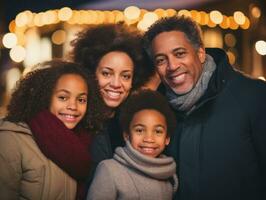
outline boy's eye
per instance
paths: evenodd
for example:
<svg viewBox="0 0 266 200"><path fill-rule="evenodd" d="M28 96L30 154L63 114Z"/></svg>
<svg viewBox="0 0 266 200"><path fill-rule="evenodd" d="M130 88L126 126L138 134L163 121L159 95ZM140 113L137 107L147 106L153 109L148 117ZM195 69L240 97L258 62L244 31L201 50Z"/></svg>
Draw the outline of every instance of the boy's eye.
<svg viewBox="0 0 266 200"><path fill-rule="evenodd" d="M161 128L157 128L156 130L155 128L155 133L158 135L160 135L164 133L164 130Z"/></svg>

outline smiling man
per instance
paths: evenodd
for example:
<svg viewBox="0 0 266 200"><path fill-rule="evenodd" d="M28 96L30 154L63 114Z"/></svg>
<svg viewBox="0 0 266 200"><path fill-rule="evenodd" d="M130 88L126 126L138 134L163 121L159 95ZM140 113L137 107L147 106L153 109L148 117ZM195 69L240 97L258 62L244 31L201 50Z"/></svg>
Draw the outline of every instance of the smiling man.
<svg viewBox="0 0 266 200"><path fill-rule="evenodd" d="M175 133L171 137L168 152L177 162L177 173L181 184L175 199L182 200L214 200L254 199L259 200L266 199L266 186L265 182L266 176L266 104L266 82L249 78L234 70L228 62L228 58L223 50L214 48L205 50L201 36L201 31L198 25L189 18L181 17L163 18L151 26L144 36L145 46L163 83L158 89L166 96L176 114L177 126Z"/></svg>

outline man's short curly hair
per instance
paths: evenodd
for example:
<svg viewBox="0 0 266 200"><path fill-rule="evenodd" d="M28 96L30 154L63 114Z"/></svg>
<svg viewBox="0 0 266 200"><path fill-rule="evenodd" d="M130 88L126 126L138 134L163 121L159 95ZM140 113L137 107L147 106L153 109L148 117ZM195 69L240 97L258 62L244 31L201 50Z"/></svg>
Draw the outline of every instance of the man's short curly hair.
<svg viewBox="0 0 266 200"><path fill-rule="evenodd" d="M17 84L12 94L11 99L7 108L8 113L7 114L6 119L13 122L26 122L35 116L36 114L45 109L49 109L51 101L52 94L55 87L60 77L66 74L75 74L81 76L88 85L88 98L87 113L84 117L79 124L79 127L85 128L89 128L96 131L97 129L101 127L101 122L104 117L103 113L103 109L105 109L104 103L100 97L98 86L96 81L94 77L88 75L87 71L79 65L74 63L58 60L52 60L54 61L45 62L38 65L36 69L26 74Z"/></svg>
<svg viewBox="0 0 266 200"><path fill-rule="evenodd" d="M204 46L203 43L201 30L197 23L190 18L191 17L186 17L182 15L183 16L177 16L162 18L149 27L148 31L144 33L144 45L146 50L151 58L152 58L152 51L151 47L153 39L159 34L163 32L178 31L183 32L190 43L191 43L195 50L198 50L199 48Z"/></svg>
<svg viewBox="0 0 266 200"><path fill-rule="evenodd" d="M148 90L150 89L146 89L144 90L140 90L130 95L126 101L122 104L119 117L120 125L122 128L123 132L128 133L129 135L130 131L129 130L131 121L136 113L142 110L147 109L155 110L161 113L165 118L167 126L167 135L169 136L174 133L176 126L176 119L174 114L170 107L168 102L163 95L156 91Z"/></svg>
<svg viewBox="0 0 266 200"><path fill-rule="evenodd" d="M79 63L88 69L91 73L95 74L96 69L102 57L108 53L113 51L117 51L126 53L132 60L134 65L134 70L132 88L133 90L137 89L145 83L154 72L147 54L144 49L142 43L142 34L135 27L131 27L127 25L122 23L116 24L104 24L92 26L78 34L76 39L71 42L72 47L73 45L73 50L70 54L73 61Z"/></svg>

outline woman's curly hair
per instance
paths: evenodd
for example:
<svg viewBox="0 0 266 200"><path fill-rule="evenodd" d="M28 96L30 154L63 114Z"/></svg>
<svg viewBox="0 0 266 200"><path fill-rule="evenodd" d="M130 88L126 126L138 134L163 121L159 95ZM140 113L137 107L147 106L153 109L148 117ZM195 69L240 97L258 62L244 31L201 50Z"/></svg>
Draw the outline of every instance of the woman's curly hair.
<svg viewBox="0 0 266 200"><path fill-rule="evenodd" d="M116 51L125 52L132 60L134 64L134 70L132 88L133 90L137 89L143 85L154 74L154 70L152 68L152 64L147 55L142 45L142 35L135 27L131 27L127 25L122 23L116 24L106 24L91 26L87 29L79 33L76 39L71 42L72 47L73 45L73 50L70 55L74 62L79 63L84 66L93 74L95 74L96 69L102 57L108 53L112 51Z"/></svg>
<svg viewBox="0 0 266 200"><path fill-rule="evenodd" d="M176 120L174 112L171 109L167 100L163 95L156 91L154 91L147 89L143 89L131 94L127 99L122 105L120 109L120 114L119 119L120 125L125 133L130 133L129 128L130 130L130 124L133 118L136 113L142 110L148 109L155 110L162 114L165 118L167 126L167 135L169 136L174 133L176 126Z"/></svg>
<svg viewBox="0 0 266 200"><path fill-rule="evenodd" d="M51 101L52 94L55 87L60 77L66 74L76 74L81 76L88 85L88 99L87 112L84 117L79 124L79 127L88 128L92 131L96 131L101 128L102 120L105 119L105 109L107 109L103 101L100 96L97 82L94 76L89 76L87 71L79 65L74 63L58 60L52 60L54 61L45 62L40 64L36 66L36 69L26 74L17 84L12 94L11 99L7 108L7 113L6 120L14 122L26 122L35 116L36 114L45 109L49 109Z"/></svg>

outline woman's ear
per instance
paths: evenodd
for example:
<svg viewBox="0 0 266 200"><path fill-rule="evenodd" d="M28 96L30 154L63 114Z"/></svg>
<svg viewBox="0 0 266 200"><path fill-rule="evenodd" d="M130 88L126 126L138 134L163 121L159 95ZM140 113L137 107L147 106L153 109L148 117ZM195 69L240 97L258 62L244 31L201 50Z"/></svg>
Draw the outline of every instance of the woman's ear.
<svg viewBox="0 0 266 200"><path fill-rule="evenodd" d="M129 134L127 132L123 132L123 137L125 141L129 140Z"/></svg>

